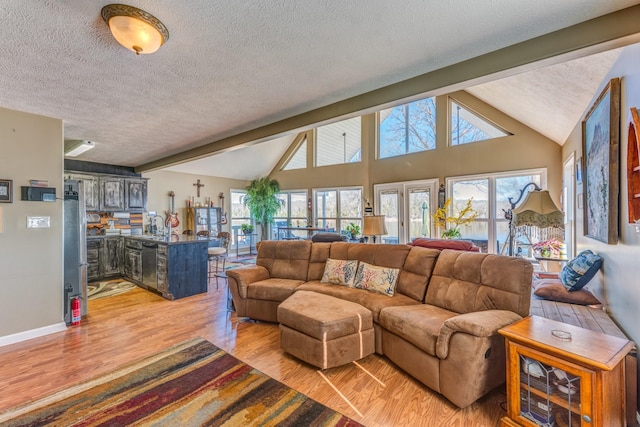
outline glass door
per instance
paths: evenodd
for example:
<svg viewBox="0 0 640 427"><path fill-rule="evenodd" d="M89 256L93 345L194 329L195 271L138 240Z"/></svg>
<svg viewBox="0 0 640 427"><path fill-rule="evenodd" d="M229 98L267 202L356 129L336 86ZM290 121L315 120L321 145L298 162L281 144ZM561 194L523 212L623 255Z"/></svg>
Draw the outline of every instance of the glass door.
<svg viewBox="0 0 640 427"><path fill-rule="evenodd" d="M434 233L432 214L437 203L436 199L437 193L437 180L424 180L408 182L376 185L374 189L376 197L376 214L385 215L387 234L381 238L384 243L407 243L418 237L436 237Z"/></svg>

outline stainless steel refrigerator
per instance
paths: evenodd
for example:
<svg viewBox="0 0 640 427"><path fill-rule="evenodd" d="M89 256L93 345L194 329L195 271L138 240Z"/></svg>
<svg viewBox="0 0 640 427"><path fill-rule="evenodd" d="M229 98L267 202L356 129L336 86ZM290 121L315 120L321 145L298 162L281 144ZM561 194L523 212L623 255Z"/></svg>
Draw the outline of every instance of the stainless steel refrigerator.
<svg viewBox="0 0 640 427"><path fill-rule="evenodd" d="M83 317L87 314L87 260L86 237L86 216L83 186L82 181L74 180L65 180L64 185L64 289L64 319L67 324L71 324L71 301L76 296L80 296Z"/></svg>

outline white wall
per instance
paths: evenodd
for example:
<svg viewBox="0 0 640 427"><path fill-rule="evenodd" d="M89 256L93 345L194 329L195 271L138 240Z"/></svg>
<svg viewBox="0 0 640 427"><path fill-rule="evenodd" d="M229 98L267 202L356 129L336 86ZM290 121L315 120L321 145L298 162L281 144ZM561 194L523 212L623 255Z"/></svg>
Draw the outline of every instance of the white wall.
<svg viewBox="0 0 640 427"><path fill-rule="evenodd" d="M620 57L600 86L600 90L593 97L593 103L611 78L621 77L620 166L620 200L619 204L620 218L620 234L619 243L615 245L608 245L583 235L583 209L576 209L576 219L577 251L590 249L604 257L602 273L587 285L606 306L611 316L632 340L640 344L640 262L640 234L635 233L635 227L628 224L626 161L628 141L629 109L633 107L640 108L640 45L634 45L624 49ZM579 122L563 147L563 158L565 159L575 151L577 159L582 156L582 139L581 122ZM576 191L579 195L583 191L580 186Z"/></svg>
<svg viewBox="0 0 640 427"><path fill-rule="evenodd" d="M29 185L31 179L49 180L49 187L55 187L59 199L63 190L63 122L59 120L0 108L0 179L13 179L13 203L0 203L3 224L0 242L0 344L24 339L64 328L63 312L63 201L50 202L39 202L21 201L20 187ZM27 229L27 216L49 216L51 225L50 229Z"/></svg>
<svg viewBox="0 0 640 427"><path fill-rule="evenodd" d="M248 181L197 175L166 171L155 171L142 174L144 178L148 178L148 210L156 212L166 218L166 213L170 208L170 202L169 191L174 191L175 208L180 222L178 233L186 228L186 200L193 196L196 202L204 203L208 196L214 201L214 207L220 207L220 202L218 196L222 191L225 195L224 208L230 220L230 189L244 189L249 183ZM204 187L200 188L200 196L198 200L195 184L199 178ZM222 227L222 231L229 231L230 223Z"/></svg>

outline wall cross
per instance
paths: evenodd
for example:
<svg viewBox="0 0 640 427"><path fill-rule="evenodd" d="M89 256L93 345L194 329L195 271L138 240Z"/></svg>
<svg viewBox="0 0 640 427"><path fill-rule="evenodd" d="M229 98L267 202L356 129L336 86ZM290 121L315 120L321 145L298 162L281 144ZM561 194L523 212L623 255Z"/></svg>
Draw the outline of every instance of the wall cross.
<svg viewBox="0 0 640 427"><path fill-rule="evenodd" d="M197 187L197 197L200 197L200 188L205 186L204 185L200 183L200 179L198 179L197 182L192 185Z"/></svg>

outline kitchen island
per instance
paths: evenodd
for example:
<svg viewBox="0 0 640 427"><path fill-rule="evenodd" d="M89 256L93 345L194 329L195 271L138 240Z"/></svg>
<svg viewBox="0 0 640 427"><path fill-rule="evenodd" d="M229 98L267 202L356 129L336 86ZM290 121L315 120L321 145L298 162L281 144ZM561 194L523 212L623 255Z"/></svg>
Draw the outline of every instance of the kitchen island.
<svg viewBox="0 0 640 427"><path fill-rule="evenodd" d="M211 242L206 238L195 236L171 236L171 238L147 235L137 236L87 236L88 260L89 281L120 276L146 289L154 291L171 300L206 292L208 283L208 269L207 250Z"/></svg>

